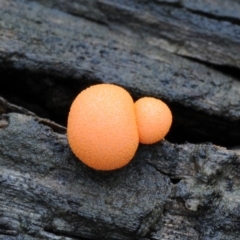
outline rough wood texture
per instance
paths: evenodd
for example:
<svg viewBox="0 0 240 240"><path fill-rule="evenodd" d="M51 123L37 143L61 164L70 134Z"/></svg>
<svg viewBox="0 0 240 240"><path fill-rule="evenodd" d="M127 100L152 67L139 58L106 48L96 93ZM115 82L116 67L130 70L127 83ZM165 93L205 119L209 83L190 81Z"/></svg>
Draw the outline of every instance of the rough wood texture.
<svg viewBox="0 0 240 240"><path fill-rule="evenodd" d="M240 144L240 131L238 127L240 120L239 102L240 98L240 83L234 79L212 69L179 57L164 51L157 46L146 41L139 35L139 31L125 31L126 25L120 26L116 23L111 27L69 15L63 13L32 2L1 0L0 5L1 26L0 45L0 61L4 67L15 68L15 74L10 70L12 77L6 76L7 80L1 85L5 85L9 82L9 78L13 78L10 88L13 84L17 86L16 79L20 75L17 70L29 71L28 75L23 78L38 78L42 82L42 74L65 78L67 81L75 79L84 83L93 81L115 83L123 86L129 89L135 97L150 95L164 99L173 108L175 120L173 129L182 141L181 135L189 133L189 140L197 142L212 141L222 145ZM42 101L46 101L46 105L54 104L45 93L46 86L50 87L45 79L45 86L39 94L44 95ZM216 41L221 42L221 49L210 54L213 56L220 53L228 53L219 37ZM61 96L55 109L56 113L66 98ZM206 41L205 35L201 36L202 28L197 27L199 40ZM191 29L187 28L185 22L178 22L182 27L191 34ZM142 35L148 37L152 37L152 32L147 32ZM235 50L234 54L235 58L239 58L239 51ZM61 89L63 95L67 97L69 93ZM168 26L168 33L176 31ZM205 46L196 47L204 52ZM237 33L230 39L237 39ZM70 105L71 96L65 109ZM146 25L137 22L141 27ZM221 59L226 59L226 56L221 56ZM31 87L31 92L37 90ZM116 4L115 7L125 6ZM216 24L220 29L222 25ZM228 40L229 46L233 45ZM31 76L31 72L36 74ZM124 18L119 16L120 20Z"/></svg>
<svg viewBox="0 0 240 240"><path fill-rule="evenodd" d="M23 229L27 232L31 231L36 236L47 236L48 232L55 232L73 236L79 236L103 239L120 239L138 235L143 236L148 232L148 228L161 216L163 205L170 193L170 181L168 177L161 174L151 165L143 166L144 162L133 162L129 167L122 170L101 175L84 167L73 156L68 147L66 137L55 134L47 127L40 124L30 117L19 114L11 114L6 116L9 125L4 127L1 131L1 156L5 157L0 161L3 168L1 172L1 186L5 195L1 199L2 215L1 224L9 227L4 231L16 234Z"/></svg>
<svg viewBox="0 0 240 240"><path fill-rule="evenodd" d="M1 208L0 229L2 239L17 239L9 236L26 237L37 239L60 239L65 236L69 239L77 239L81 237L92 239L217 239L237 239L240 233L239 228L240 215L239 194L239 172L240 156L238 152L231 151L211 145L195 145L191 144L175 145L166 141L150 146L141 146L133 161L127 167L117 171L101 173L89 169L79 162L72 154L67 143L66 136L55 133L48 127L41 124L32 117L21 114L11 113L4 116L1 121L0 140L0 179L1 187L0 204ZM171 183L171 179L181 180L175 184Z"/></svg>
<svg viewBox="0 0 240 240"><path fill-rule="evenodd" d="M97 1L76 0L70 1L40 0L36 2L20 0L0 0L0 95L12 101L15 105L0 97L0 239L130 239L155 240L162 239L239 240L240 208L239 200L240 192L240 156L238 150L231 150L208 143L195 144L199 142L211 142L231 147L240 144L240 85L239 81L240 47L240 1L176 0L135 1L131 0ZM127 167L120 170L106 173L93 171L85 166L74 157L68 146L64 128L48 119L39 117L22 106L34 110L44 117L52 118L61 123L65 121L70 102L79 91L90 84L98 82L115 83L128 89L135 99L144 95L154 96L165 100L173 109L174 123L168 139L175 143L165 141L149 146L141 145L134 159ZM183 143L186 139L194 143Z"/></svg>
<svg viewBox="0 0 240 240"><path fill-rule="evenodd" d="M238 67L240 63L239 54L235 54L240 51L239 47L240 39L240 14L240 4L238 0L232 0L228 1L220 0L216 1L202 0L193 1L189 0L156 0L148 1L126 0L80 0L63 1L53 0L37 0L41 3L53 8L56 8L74 15L87 18L105 24L110 28L118 28L115 30L126 31L131 30L147 44L156 46L162 49L166 49L171 52L184 56L195 58L204 61L222 65L228 65ZM120 30L117 24L121 24Z"/></svg>

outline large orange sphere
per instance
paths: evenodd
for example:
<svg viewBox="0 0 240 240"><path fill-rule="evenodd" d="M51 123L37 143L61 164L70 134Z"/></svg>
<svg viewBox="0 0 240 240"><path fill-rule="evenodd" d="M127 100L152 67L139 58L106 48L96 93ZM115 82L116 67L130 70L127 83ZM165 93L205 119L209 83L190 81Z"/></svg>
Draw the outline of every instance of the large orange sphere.
<svg viewBox="0 0 240 240"><path fill-rule="evenodd" d="M127 91L118 86L110 84L99 84L90 87L80 93L73 102L69 112L68 121L67 132L69 144L72 150L77 157L88 166L98 170L112 170L120 168L126 165L134 156L139 143L138 129L137 128L135 110L133 99Z"/></svg>
<svg viewBox="0 0 240 240"><path fill-rule="evenodd" d="M146 144L150 144L155 143L163 139L168 132L171 126L172 122L172 114L169 108L165 103L158 99L151 97L143 97L136 101L135 104L137 123L139 134L139 139L140 143Z"/></svg>

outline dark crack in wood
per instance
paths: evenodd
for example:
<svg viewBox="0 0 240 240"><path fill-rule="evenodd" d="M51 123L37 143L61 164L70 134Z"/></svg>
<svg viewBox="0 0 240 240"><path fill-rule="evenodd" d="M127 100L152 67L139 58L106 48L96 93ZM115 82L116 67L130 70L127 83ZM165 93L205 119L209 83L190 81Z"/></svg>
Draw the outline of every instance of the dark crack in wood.
<svg viewBox="0 0 240 240"><path fill-rule="evenodd" d="M240 98L240 82L203 65L181 58L162 50L155 45L148 44L132 31L128 30L128 35L124 30L116 32L104 25L100 25L79 17L75 17L56 10L47 8L34 2L3 0L0 4L1 21L0 62L3 69L16 70L11 79L8 72L3 84L10 80L15 86L19 85L15 79L20 71L30 77L42 76L33 83L41 82L44 78L45 88L53 77L56 83L60 79L66 83L60 87L52 90L43 105L56 113L60 112L63 119L60 123L66 123L67 114L72 96L73 91L68 92L64 90L66 85L70 85L77 81L83 85L99 82L104 82L117 84L126 88L131 92L135 99L144 95L157 97L166 101L173 110L175 122L168 138L172 141L181 143L187 140L198 143L208 141L228 147L239 144L240 134L238 126L240 122L239 106ZM46 95L44 89L38 91L40 102ZM234 49L234 56L239 58L238 51ZM111 7L120 7L112 2ZM227 42L229 46L233 46L228 39ZM145 27L150 28L144 23L140 23ZM31 82L28 77L24 82ZM219 52L230 52L223 49ZM226 60L225 55L219 58ZM207 50L208 54L214 55ZM136 11L135 15L139 16Z"/></svg>

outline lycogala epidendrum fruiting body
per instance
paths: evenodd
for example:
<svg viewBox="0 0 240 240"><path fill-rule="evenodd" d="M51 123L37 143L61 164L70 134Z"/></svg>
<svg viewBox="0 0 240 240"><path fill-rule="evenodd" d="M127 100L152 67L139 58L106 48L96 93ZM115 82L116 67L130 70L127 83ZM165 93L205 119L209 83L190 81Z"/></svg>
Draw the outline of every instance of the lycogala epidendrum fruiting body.
<svg viewBox="0 0 240 240"><path fill-rule="evenodd" d="M151 97L143 97L136 101L135 104L137 124L139 133L139 139L140 143L146 144L150 144L155 143L159 141L165 137L169 130L171 126L172 122L172 114L169 108L165 103L158 99Z"/></svg>
<svg viewBox="0 0 240 240"><path fill-rule="evenodd" d="M171 112L167 106L160 100L153 98L144 98L140 99L134 104L133 100L129 93L124 89L118 86L110 84L99 84L90 87L80 93L73 102L69 113L67 131L69 145L76 156L88 166L97 170L112 170L120 168L128 164L136 153L139 142L148 144L157 142L165 137L170 128L172 121L172 117Z"/></svg>
<svg viewBox="0 0 240 240"><path fill-rule="evenodd" d="M126 165L134 156L139 143L139 139L133 99L127 91L119 86L108 84L99 84L88 88L79 94L74 101L71 107L68 119L68 123L67 132L69 144L76 156L88 166L98 170L111 170L120 168Z"/></svg>

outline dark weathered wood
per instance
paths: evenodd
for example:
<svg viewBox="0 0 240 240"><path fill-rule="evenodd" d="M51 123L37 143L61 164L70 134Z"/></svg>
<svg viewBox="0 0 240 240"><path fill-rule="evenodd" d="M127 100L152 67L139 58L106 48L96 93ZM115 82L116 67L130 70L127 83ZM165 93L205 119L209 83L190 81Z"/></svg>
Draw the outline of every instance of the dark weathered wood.
<svg viewBox="0 0 240 240"><path fill-rule="evenodd" d="M216 64L239 67L240 63L239 47L240 39L240 5L239 1L235 0L226 1L222 0L215 1L201 0L194 1L188 0L178 1L180 0L163 0L141 1L131 0L127 1L111 0L80 0L61 1L55 0L37 0L41 3L53 8L56 8L74 15L87 18L97 22L105 24L117 32L122 32L127 31L129 34L129 29L134 31L135 36L140 37L143 43L181 55Z"/></svg>
<svg viewBox="0 0 240 240"><path fill-rule="evenodd" d="M88 1L58 1L52 0L35 2L20 0L0 0L0 95L13 100L15 105L0 97L0 239L8 240L33 239L125 239L158 240L177 239L186 240L195 239L200 240L239 239L240 207L239 201L240 189L239 174L240 154L238 150L229 150L210 144L176 144L165 141L149 146L140 145L137 154L131 163L123 169L111 172L97 172L88 168L75 158L69 148L65 133L65 128L45 118L41 118L22 107L33 104L31 100L32 95L46 115L52 111L66 117L70 102L80 89L97 82L115 83L128 89L135 99L143 95L153 96L164 99L171 107L174 117L173 128L168 138L176 142L190 139L194 142L211 141L231 146L240 144L240 84L238 75L231 77L212 68L182 57L186 56L212 64L232 66L238 73L240 60L239 2L232 0L227 2L201 0L193 1L184 0L126 1L122 0Z"/></svg>
<svg viewBox="0 0 240 240"><path fill-rule="evenodd" d="M195 145L191 144L177 145L164 141L150 146L141 146L132 162L126 167L117 171L107 172L97 172L86 167L72 155L67 143L66 136L57 134L48 127L37 122L33 117L20 114L13 113L5 115L5 120L9 123L0 129L0 184L1 188L0 197L0 232L7 240L7 236L30 236L36 239L60 239L60 236L68 236L70 240L77 236L92 239L176 239L177 235L181 239L237 239L240 233L239 228L240 215L239 194L239 172L240 156L238 152L228 150L211 145Z"/></svg>
<svg viewBox="0 0 240 240"><path fill-rule="evenodd" d="M43 6L32 2L2 0L0 4L1 27L0 44L0 63L5 67L16 70L13 83L17 86L16 79L20 74L17 70L28 71L28 78L35 78L37 74L43 74L54 77L62 77L71 84L74 79L83 83L96 81L119 84L127 88L136 97L148 95L164 99L173 109L175 121L173 127L174 135L179 135L179 142L183 141L181 135L192 135L186 139L197 142L209 140L224 145L240 144L240 131L238 126L240 122L240 113L239 109L240 95L239 81L204 66L176 56L147 43L134 32L124 30L127 26L120 26L115 22L118 31L114 31L107 25L102 25L79 17L75 17ZM183 21L182 28L192 32ZM230 52L222 46L220 53ZM234 51L234 56L238 58L240 51ZM112 3L112 6L121 7L121 5ZM214 38L221 43L220 36ZM59 103L55 108L55 112L59 110ZM231 42L228 38L227 43L232 46ZM199 44L198 49L205 50ZM147 28L147 23L140 23ZM225 55L220 59L228 59ZM204 36L195 40L201 39L205 40ZM31 77L31 72L36 74ZM163 16L159 12L158 16ZM221 27L216 22L216 26Z"/></svg>
<svg viewBox="0 0 240 240"><path fill-rule="evenodd" d="M1 97L0 98L0 114L8 113L12 112L17 113L21 113L26 115L31 116L40 123L44 124L51 127L55 132L62 133L66 133L66 128L48 119L38 117L37 115L30 111L22 107L10 103L5 99ZM3 117L3 122L1 123L5 123L6 121L5 117Z"/></svg>
<svg viewBox="0 0 240 240"><path fill-rule="evenodd" d="M130 239L137 236L143 236L147 234L151 225L161 217L164 204L171 191L171 183L168 177L158 172L154 166L146 164L143 152L139 157L143 161L134 161L126 168L111 173L98 173L85 167L77 160L73 156L67 144L66 136L55 134L50 128L40 124L32 117L19 114L10 114L6 116L9 124L0 130L1 143L0 147L1 179L1 204L2 216L0 223L4 230L11 231L15 234L25 231L26 235L30 231L33 236L43 236L49 232L54 232L65 235L104 239Z"/></svg>

